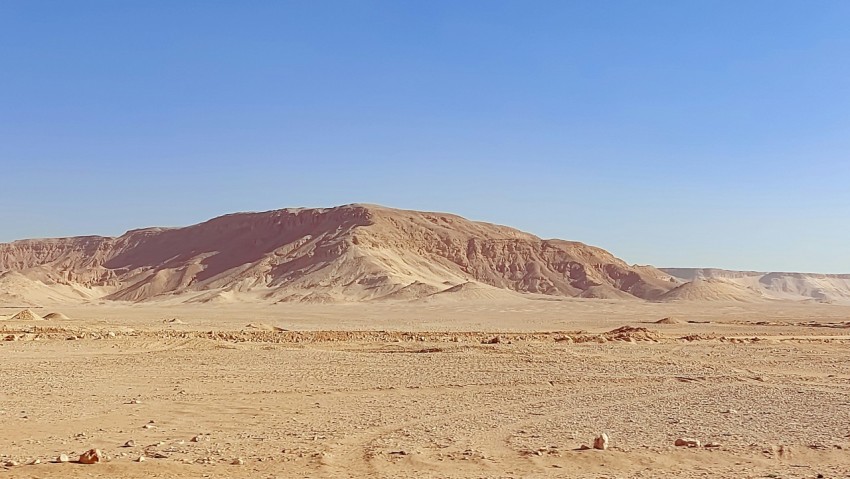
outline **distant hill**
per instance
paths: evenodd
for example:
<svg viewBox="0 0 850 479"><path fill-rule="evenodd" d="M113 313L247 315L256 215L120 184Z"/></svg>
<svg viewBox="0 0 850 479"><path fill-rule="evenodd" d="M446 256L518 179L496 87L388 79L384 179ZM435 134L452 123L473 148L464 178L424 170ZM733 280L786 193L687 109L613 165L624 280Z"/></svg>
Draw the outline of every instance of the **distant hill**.
<svg viewBox="0 0 850 479"><path fill-rule="evenodd" d="M705 268L662 268L663 271L684 281L718 280L744 288L748 291L756 292L766 299L821 302L826 303L850 303L850 274L831 275L827 274L771 272L739 271ZM675 295L672 291L669 295Z"/></svg>
<svg viewBox="0 0 850 479"><path fill-rule="evenodd" d="M226 215L196 225L179 228L149 228L130 231L119 237L86 237L22 240L0 245L0 299L24 305L66 301L287 302L388 301L434 299L444 300L507 299L526 293L563 297L657 299L678 285L668 274L651 267L630 265L602 249L576 242L542 239L509 227L471 221L452 214L400 210L378 206L353 204L333 208L291 209Z"/></svg>

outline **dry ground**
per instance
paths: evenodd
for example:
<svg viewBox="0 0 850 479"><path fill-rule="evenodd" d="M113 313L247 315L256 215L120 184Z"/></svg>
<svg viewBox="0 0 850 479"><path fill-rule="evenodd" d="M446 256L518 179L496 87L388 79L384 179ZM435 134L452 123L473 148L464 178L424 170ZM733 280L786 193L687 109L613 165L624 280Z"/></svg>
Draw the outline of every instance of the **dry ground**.
<svg viewBox="0 0 850 479"><path fill-rule="evenodd" d="M825 305L658 304L609 301L524 301L507 303L419 304L210 307L56 307L72 319L60 322L0 322L0 339L12 335L17 341L0 341L0 464L13 459L23 465L0 469L0 477L430 477L467 478L494 477L775 477L790 478L850 477L850 326L850 308ZM601 341L596 334L625 325L648 328L657 341ZM75 456L95 446L113 458L100 465L49 464L60 452ZM685 436L723 445L715 449L674 448L674 439ZM612 438L609 451L577 450L604 430ZM650 324L668 315L678 319L680 324ZM481 344L498 335L498 344ZM120 447L130 439L135 447Z"/></svg>

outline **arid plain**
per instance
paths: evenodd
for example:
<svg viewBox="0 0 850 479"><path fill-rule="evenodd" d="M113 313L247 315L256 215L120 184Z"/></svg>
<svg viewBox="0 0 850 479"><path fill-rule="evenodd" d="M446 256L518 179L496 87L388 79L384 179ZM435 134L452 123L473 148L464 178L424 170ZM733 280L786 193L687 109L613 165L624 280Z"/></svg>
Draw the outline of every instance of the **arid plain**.
<svg viewBox="0 0 850 479"><path fill-rule="evenodd" d="M347 205L328 209L292 209L228 215L189 227L136 229L116 238L94 236L20 241L0 245L0 476L17 478L84 477L406 477L465 478L498 477L679 477L780 478L850 477L850 276L658 268L628 264L601 248L563 240L547 240L507 227L470 221L454 215L389 209L370 205ZM99 449L97 464L81 464L81 454Z"/></svg>
<svg viewBox="0 0 850 479"><path fill-rule="evenodd" d="M848 477L850 470L850 310L847 306L779 303L637 303L629 301L572 299L554 300L525 299L427 303L190 306L65 306L62 311L69 319L2 322L1 350L0 462L21 464L4 468L5 477L790 477ZM98 448L111 459L101 464L51 463L62 453L74 460L89 448ZM609 450L579 450L604 431L610 438ZM695 438L703 443L697 449L673 445L677 438ZM12 315L20 309L7 308L1 314Z"/></svg>

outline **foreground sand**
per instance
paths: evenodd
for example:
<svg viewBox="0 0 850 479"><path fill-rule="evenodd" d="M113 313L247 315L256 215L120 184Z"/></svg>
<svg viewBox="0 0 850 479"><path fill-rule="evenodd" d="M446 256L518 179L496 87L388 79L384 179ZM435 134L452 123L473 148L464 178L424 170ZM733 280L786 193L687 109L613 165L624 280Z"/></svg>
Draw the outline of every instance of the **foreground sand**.
<svg viewBox="0 0 850 479"><path fill-rule="evenodd" d="M608 301L435 304L226 308L82 307L61 309L71 320L45 322L2 322L0 338L11 335L18 341L0 341L0 465L12 459L23 465L0 469L4 477L668 477L850 477L850 327L850 308L809 305L666 305ZM112 461L97 465L47 463L61 452L74 456L94 446L112 456ZM609 451L577 450L604 430L612 438ZM673 447L678 436L722 444L717 449ZM625 325L649 329L621 336L600 334ZM677 324L650 324L668 315L681 321ZM37 457L43 464L24 465ZM498 344L481 344L497 336ZM120 447L131 439L136 447Z"/></svg>

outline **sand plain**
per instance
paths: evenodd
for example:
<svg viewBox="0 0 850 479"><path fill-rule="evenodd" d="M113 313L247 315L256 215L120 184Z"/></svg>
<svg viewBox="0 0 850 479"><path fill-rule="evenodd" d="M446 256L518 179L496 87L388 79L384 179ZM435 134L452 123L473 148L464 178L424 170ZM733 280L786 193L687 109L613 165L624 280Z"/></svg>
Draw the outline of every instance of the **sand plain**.
<svg viewBox="0 0 850 479"><path fill-rule="evenodd" d="M41 316L60 311L70 319L39 321L0 320L0 473L4 477L432 477L437 478L532 477L626 478L637 477L850 477L850 306L790 303L658 303L609 300L521 300L309 305L59 305L33 310ZM50 462L62 452L74 459L89 448L99 448L112 459L97 465ZM602 431L611 437L608 451L579 450ZM673 446L681 436L719 444L717 448ZM6 319L21 310L9 304L0 313ZM639 329L607 333L627 325Z"/></svg>

